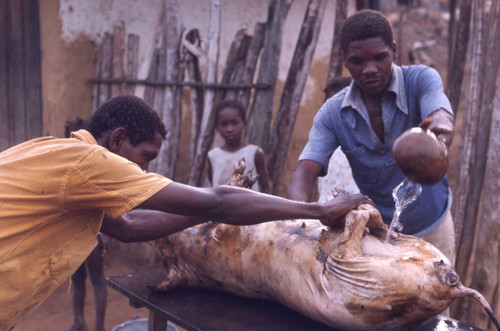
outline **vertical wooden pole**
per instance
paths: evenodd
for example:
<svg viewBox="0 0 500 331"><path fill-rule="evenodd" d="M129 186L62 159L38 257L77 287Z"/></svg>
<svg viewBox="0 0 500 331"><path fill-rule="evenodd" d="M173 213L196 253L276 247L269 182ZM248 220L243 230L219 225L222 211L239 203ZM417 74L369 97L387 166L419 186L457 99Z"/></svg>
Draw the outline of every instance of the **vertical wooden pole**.
<svg viewBox="0 0 500 331"><path fill-rule="evenodd" d="M271 147L268 152L269 164L268 162L269 175L272 180L273 191L275 194L278 190L289 146L300 104L311 65L318 38L324 12L326 4L326 0L309 0L303 23L296 46L281 98L280 103L273 126L271 134Z"/></svg>
<svg viewBox="0 0 500 331"><path fill-rule="evenodd" d="M215 92L213 89L205 89L203 99L203 113L200 125L200 132L196 146L195 160L191 169L188 182L189 184L198 186L201 185L204 172L204 167L206 159L206 155L212 143L213 139L214 125L213 104ZM208 34L207 67L207 75L205 81L207 83L217 83L218 51L220 35L220 0L211 0L210 5L210 14Z"/></svg>
<svg viewBox="0 0 500 331"><path fill-rule="evenodd" d="M271 0L268 10L263 50L261 56L257 83L268 84L272 87L267 90L256 90L249 115L247 126L246 139L249 142L260 146L267 152L270 146L270 131L275 101L276 88L278 77L278 68L281 51L282 31L285 19L291 4L291 0Z"/></svg>
<svg viewBox="0 0 500 331"><path fill-rule="evenodd" d="M334 31L331 50L330 57L329 68L327 78L327 83L331 81L334 77L340 77L342 74L343 65L342 52L340 42L340 34L341 28L347 16L347 0L336 0L336 6Z"/></svg>

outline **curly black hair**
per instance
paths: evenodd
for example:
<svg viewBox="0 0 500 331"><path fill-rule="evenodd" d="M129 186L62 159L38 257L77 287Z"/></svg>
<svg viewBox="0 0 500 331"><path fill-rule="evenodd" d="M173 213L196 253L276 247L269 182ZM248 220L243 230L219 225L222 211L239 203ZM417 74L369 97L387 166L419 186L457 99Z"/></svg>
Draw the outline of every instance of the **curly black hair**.
<svg viewBox="0 0 500 331"><path fill-rule="evenodd" d="M342 27L340 34L340 40L342 51L345 53L350 42L355 41L378 37L381 37L386 44L392 48L394 41L392 25L382 13L378 11L366 9L357 12L346 19Z"/></svg>
<svg viewBox="0 0 500 331"><path fill-rule="evenodd" d="M246 110L243 104L237 100L229 99L225 99L216 104L214 108L215 118L215 123L217 123L219 114L223 109L227 108L231 108L237 110L243 122L246 122Z"/></svg>
<svg viewBox="0 0 500 331"><path fill-rule="evenodd" d="M103 134L122 126L126 131L132 145L135 146L142 142L153 141L156 132L160 133L164 140L166 137L166 129L158 114L145 102L141 98L131 95L120 95L109 100L102 104L91 117L88 126L88 130L97 141Z"/></svg>

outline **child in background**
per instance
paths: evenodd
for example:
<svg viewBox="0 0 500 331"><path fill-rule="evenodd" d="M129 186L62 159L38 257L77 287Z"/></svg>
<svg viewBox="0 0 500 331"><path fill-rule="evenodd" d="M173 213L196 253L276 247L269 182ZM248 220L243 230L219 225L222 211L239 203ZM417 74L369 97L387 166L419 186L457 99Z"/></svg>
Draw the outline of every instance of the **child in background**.
<svg viewBox="0 0 500 331"><path fill-rule="evenodd" d="M337 148L330 158L327 175L323 177L319 177L317 186L319 195L318 202L324 202L333 198L332 189L338 188L349 193L359 193L359 189L353 179L351 168L345 155L340 148ZM325 101L346 87L349 86L352 80L350 77L335 77L327 83L325 90Z"/></svg>
<svg viewBox="0 0 500 331"><path fill-rule="evenodd" d="M242 138L246 120L245 107L239 102L235 100L224 100L215 106L216 129L222 137L224 141L223 145L210 150L208 154L208 178L213 186L223 185L228 183L233 167L238 160L244 157L247 171L253 169L258 175L258 180L252 187L253 190L266 193L270 193L270 186L264 153L260 147L255 145L245 143Z"/></svg>
<svg viewBox="0 0 500 331"><path fill-rule="evenodd" d="M71 295L74 318L73 325L66 331L83 331L88 330L85 320L84 307L85 309L86 285L87 276L89 276L94 289L95 320L94 331L105 331L104 325L107 302L107 287L104 272L104 260L107 256L111 238L99 232L97 239L98 243L87 258L73 274L71 277ZM65 129L65 134L66 138L70 137L71 132L81 129L86 129L89 121L78 118L74 121L67 122Z"/></svg>

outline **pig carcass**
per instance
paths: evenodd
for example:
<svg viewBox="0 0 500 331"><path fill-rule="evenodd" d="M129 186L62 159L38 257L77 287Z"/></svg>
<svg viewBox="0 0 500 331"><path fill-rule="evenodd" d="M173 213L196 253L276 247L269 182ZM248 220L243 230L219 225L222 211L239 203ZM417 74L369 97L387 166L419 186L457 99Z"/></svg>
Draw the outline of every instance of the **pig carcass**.
<svg viewBox="0 0 500 331"><path fill-rule="evenodd" d="M237 226L208 222L155 241L154 245L162 257L162 262L167 271L167 276L153 291L167 291L179 287L201 287L224 291L246 297L273 300L315 320L336 328L354 330L403 330L413 328L446 309L454 299L470 295L481 303L498 328L498 323L485 299L477 291L464 287L449 260L434 246L416 237L393 233L388 244L384 243L388 228L382 221L380 213L370 205L362 205L346 215L343 223L337 228L327 227L317 220L296 220L271 222L248 226Z"/></svg>

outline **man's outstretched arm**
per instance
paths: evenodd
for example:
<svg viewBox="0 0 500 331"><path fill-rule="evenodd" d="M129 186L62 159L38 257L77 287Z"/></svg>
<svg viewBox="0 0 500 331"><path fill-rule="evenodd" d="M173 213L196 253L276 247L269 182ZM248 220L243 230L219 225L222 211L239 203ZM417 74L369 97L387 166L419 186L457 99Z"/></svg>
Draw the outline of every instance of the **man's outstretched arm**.
<svg viewBox="0 0 500 331"><path fill-rule="evenodd" d="M338 199L334 199L324 203L309 203L291 200L246 189L225 185L208 188L202 188L190 186L174 182L163 189L142 204L142 208L157 210L175 214L198 217L218 222L237 225L250 225L268 221L294 219L319 219L328 224L336 221L352 209L363 203L371 203L370 199L360 194L344 195Z"/></svg>
<svg viewBox="0 0 500 331"><path fill-rule="evenodd" d="M105 214L101 228L101 232L109 236L124 242L136 242L154 240L177 232L189 227L202 223L207 220L196 217L171 214L159 211L136 209L112 219L108 214Z"/></svg>

